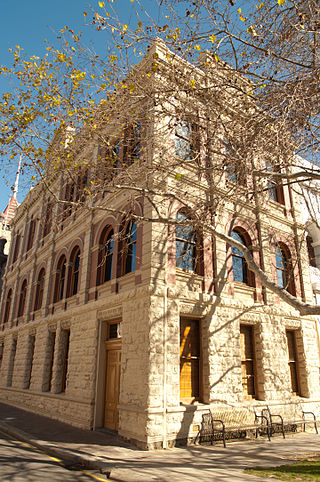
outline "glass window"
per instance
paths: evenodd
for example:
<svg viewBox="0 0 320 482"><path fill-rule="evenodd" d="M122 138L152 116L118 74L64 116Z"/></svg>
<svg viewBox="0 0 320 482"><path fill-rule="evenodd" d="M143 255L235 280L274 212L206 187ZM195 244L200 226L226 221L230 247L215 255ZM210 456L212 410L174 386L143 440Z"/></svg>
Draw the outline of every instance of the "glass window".
<svg viewBox="0 0 320 482"><path fill-rule="evenodd" d="M45 271L43 267L40 271L36 287L36 292L34 310L35 311L40 309L42 305L44 289L45 273Z"/></svg>
<svg viewBox="0 0 320 482"><path fill-rule="evenodd" d="M234 281L242 283L248 284L248 269L246 261L243 254L241 250L233 246L232 247L232 253L233 275ZM242 235L237 231L233 230L231 233L232 238L245 246L247 245Z"/></svg>
<svg viewBox="0 0 320 482"><path fill-rule="evenodd" d="M193 226L181 225L176 225L176 267L191 271L196 271L196 238ZM183 222L188 221L191 219L183 211L179 211L176 216L177 221Z"/></svg>
<svg viewBox="0 0 320 482"><path fill-rule="evenodd" d="M24 312L26 299L27 291L27 282L28 281L24 280L21 287L19 301L18 313L18 317L23 316Z"/></svg>
<svg viewBox="0 0 320 482"><path fill-rule="evenodd" d="M186 120L176 120L175 137L175 150L176 156L186 160L191 158L192 150L192 125L190 121Z"/></svg>
<svg viewBox="0 0 320 482"><path fill-rule="evenodd" d="M79 278L80 268L80 248L78 247L76 248L75 248L71 257L71 276L70 283L69 296L71 296L75 295L78 291Z"/></svg>
<svg viewBox="0 0 320 482"><path fill-rule="evenodd" d="M56 280L55 301L55 302L63 299L64 295L64 289L66 270L66 257L63 255L59 260L57 269Z"/></svg>
<svg viewBox="0 0 320 482"><path fill-rule="evenodd" d="M124 237L122 245L123 251L122 255L123 257L122 274L126 274L136 270L136 255L137 233L137 227L136 223L132 220L131 220L126 224Z"/></svg>
<svg viewBox="0 0 320 482"><path fill-rule="evenodd" d="M113 250L114 244L114 233L113 229L108 225L104 230L100 239L100 247L98 260L97 279L97 286L112 279Z"/></svg>

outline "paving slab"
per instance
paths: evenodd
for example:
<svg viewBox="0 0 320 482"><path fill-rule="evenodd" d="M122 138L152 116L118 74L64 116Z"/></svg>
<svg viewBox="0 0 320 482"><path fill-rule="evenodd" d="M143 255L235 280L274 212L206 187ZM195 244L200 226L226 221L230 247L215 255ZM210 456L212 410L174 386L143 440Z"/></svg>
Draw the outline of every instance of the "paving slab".
<svg viewBox="0 0 320 482"><path fill-rule="evenodd" d="M46 452L81 465L85 467L99 470L112 480L127 482L137 482L160 481L167 482L215 481L234 482L271 480L253 476L242 471L249 467L268 467L294 462L296 457L301 457L316 453L320 454L320 435L308 432L289 435L285 440L281 437L273 437L270 443L265 437L256 440L233 442L228 443L226 449L222 445L206 446L193 446L146 452L138 449L123 440L116 434L106 430L89 431L76 428L64 423L25 411L19 408L0 403L0 430L12 436L26 441Z"/></svg>

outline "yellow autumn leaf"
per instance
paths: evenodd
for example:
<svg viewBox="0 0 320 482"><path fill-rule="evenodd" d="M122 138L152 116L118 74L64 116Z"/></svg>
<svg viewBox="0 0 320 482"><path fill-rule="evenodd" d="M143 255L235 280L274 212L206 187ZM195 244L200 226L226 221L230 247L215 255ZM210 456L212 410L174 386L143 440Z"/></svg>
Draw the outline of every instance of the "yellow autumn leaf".
<svg viewBox="0 0 320 482"><path fill-rule="evenodd" d="M238 14L240 15L242 11L240 7L237 11Z"/></svg>
<svg viewBox="0 0 320 482"><path fill-rule="evenodd" d="M124 24L123 27L123 31L126 32L128 28L128 25Z"/></svg>
<svg viewBox="0 0 320 482"><path fill-rule="evenodd" d="M191 79L190 82L191 87L194 88L195 88L195 80L193 79Z"/></svg>
<svg viewBox="0 0 320 482"><path fill-rule="evenodd" d="M287 1L285 0L278 0L278 4L281 5L285 3Z"/></svg>
<svg viewBox="0 0 320 482"><path fill-rule="evenodd" d="M101 1L98 2L100 7L103 8L105 5L105 3Z"/></svg>
<svg viewBox="0 0 320 482"><path fill-rule="evenodd" d="M212 43L216 40L216 36L212 34L212 35L209 36L209 38Z"/></svg>
<svg viewBox="0 0 320 482"><path fill-rule="evenodd" d="M195 49L199 51L201 50L201 49L200 45L195 45L194 48Z"/></svg>

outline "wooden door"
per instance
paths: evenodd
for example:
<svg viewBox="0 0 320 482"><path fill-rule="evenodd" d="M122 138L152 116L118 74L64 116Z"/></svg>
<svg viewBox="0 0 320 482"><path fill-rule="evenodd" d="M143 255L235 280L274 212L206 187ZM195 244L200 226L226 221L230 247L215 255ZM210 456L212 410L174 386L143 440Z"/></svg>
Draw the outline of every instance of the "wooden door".
<svg viewBox="0 0 320 482"><path fill-rule="evenodd" d="M120 384L121 353L121 348L110 349L106 346L106 379L105 402L104 427L110 429L117 430L119 422L119 412L117 407L119 402Z"/></svg>

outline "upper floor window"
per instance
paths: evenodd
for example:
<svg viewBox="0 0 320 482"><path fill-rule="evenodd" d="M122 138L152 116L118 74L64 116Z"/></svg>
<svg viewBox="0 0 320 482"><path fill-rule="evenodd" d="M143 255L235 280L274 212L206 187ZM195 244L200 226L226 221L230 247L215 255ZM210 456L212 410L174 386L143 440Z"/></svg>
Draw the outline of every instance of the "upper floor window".
<svg viewBox="0 0 320 482"><path fill-rule="evenodd" d="M97 281L97 285L103 284L103 283L112 279L112 274L113 252L113 246L114 242L113 237L114 233L112 228L109 226L107 226L102 233L100 240L100 247L98 259Z"/></svg>
<svg viewBox="0 0 320 482"><path fill-rule="evenodd" d="M131 219L125 224L123 233L122 252L122 274L126 274L131 272L136 269L136 260L137 230L137 226L135 222Z"/></svg>
<svg viewBox="0 0 320 482"><path fill-rule="evenodd" d="M308 254L309 262L310 266L317 267L316 262L316 258L314 249L313 244L313 240L311 236L309 235L307 235L306 239Z"/></svg>
<svg viewBox="0 0 320 482"><path fill-rule="evenodd" d="M78 202L84 202L86 195L86 190L88 183L88 170L86 169L78 175L77 180L75 191L75 201Z"/></svg>
<svg viewBox="0 0 320 482"><path fill-rule="evenodd" d="M62 255L59 260L57 267L56 280L55 286L54 301L56 302L63 299L64 295L64 290L66 274L66 256Z"/></svg>
<svg viewBox="0 0 320 482"><path fill-rule="evenodd" d="M243 253L241 250L233 246L232 247L232 255L233 277L234 281L252 286L253 284L253 280ZM245 240L245 235L237 230L233 230L231 233L231 237L236 241L247 247L248 247L248 243L246 239Z"/></svg>
<svg viewBox="0 0 320 482"><path fill-rule="evenodd" d="M14 249L12 262L14 263L17 259L19 254L21 240L21 236L20 233L17 233L15 237L15 240Z"/></svg>
<svg viewBox="0 0 320 482"><path fill-rule="evenodd" d="M295 287L293 273L293 269L291 255L289 250L283 243L279 243L275 248L276 270L277 278L277 282L280 287L285 289L291 294L295 297Z"/></svg>
<svg viewBox="0 0 320 482"><path fill-rule="evenodd" d="M63 219L64 219L70 215L71 215L72 209L72 204L70 204L74 201L75 189L75 185L72 181L72 183L68 183L65 188L64 199L65 203L63 206Z"/></svg>
<svg viewBox="0 0 320 482"><path fill-rule="evenodd" d="M36 225L36 221L33 219L31 219L29 226L28 239L26 251L28 251L32 248L34 240L35 231Z"/></svg>
<svg viewBox="0 0 320 482"><path fill-rule="evenodd" d="M180 158L185 160L189 160L197 156L199 152L200 148L199 143L199 132L198 125L194 122L188 119L177 119L175 126L175 154Z"/></svg>
<svg viewBox="0 0 320 482"><path fill-rule="evenodd" d="M45 274L45 270L46 269L42 268L39 273L37 282L36 287L35 300L34 307L34 311L36 311L40 309L42 305L44 289Z"/></svg>
<svg viewBox="0 0 320 482"><path fill-rule="evenodd" d="M126 128L124 132L123 155L124 164L129 165L140 159L141 147L141 135L142 131L141 122L137 122L130 125Z"/></svg>
<svg viewBox="0 0 320 482"><path fill-rule="evenodd" d="M98 151L97 178L103 183L111 181L114 176L117 176L121 167L120 156L120 150L121 146L119 138L118 140L108 143L99 146Z"/></svg>
<svg viewBox="0 0 320 482"><path fill-rule="evenodd" d="M12 299L12 290L11 288L8 292L6 300L4 316L3 323L7 323L9 320L10 313L11 309Z"/></svg>
<svg viewBox="0 0 320 482"><path fill-rule="evenodd" d="M78 291L79 286L80 262L80 247L75 247L71 255L70 259L71 267L70 265L71 272L69 292L68 295L71 296L75 295Z"/></svg>
<svg viewBox="0 0 320 482"><path fill-rule="evenodd" d="M240 185L246 186L246 167L243 162L239 160L236 148L234 148L229 140L224 140L225 154L225 158L224 165L226 170L227 180Z"/></svg>
<svg viewBox="0 0 320 482"><path fill-rule="evenodd" d="M197 244L196 235L193 225L184 224L176 225L176 266L185 270L192 271L196 272L197 268ZM187 214L183 211L179 211L176 216L177 221L187 223L191 221Z"/></svg>
<svg viewBox="0 0 320 482"><path fill-rule="evenodd" d="M282 183L280 179L274 176L272 176L272 172L279 173L280 173L280 167L277 165L272 165L268 162L267 161L266 166L267 169L270 173L270 177L268 177L268 188L269 198L274 201L283 205L284 205L284 195Z"/></svg>
<svg viewBox="0 0 320 482"><path fill-rule="evenodd" d="M21 287L19 297L18 313L18 317L23 316L25 308L25 305L27 293L27 280L25 279L22 284Z"/></svg>
<svg viewBox="0 0 320 482"><path fill-rule="evenodd" d="M51 229L52 221L52 212L53 206L52 202L48 201L46 205L44 216L43 227L42 232L42 236L43 238L48 235Z"/></svg>

